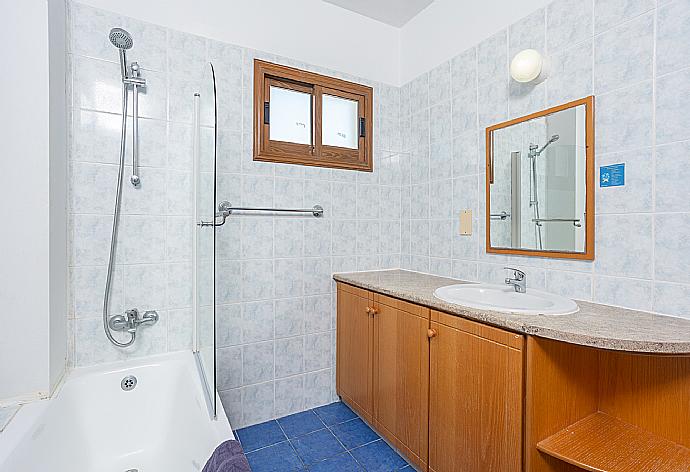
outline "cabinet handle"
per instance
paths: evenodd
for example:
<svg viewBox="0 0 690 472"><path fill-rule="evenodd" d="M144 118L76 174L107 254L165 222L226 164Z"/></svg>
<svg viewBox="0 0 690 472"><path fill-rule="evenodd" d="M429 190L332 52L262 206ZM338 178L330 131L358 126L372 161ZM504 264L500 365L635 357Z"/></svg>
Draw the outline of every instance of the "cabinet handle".
<svg viewBox="0 0 690 472"><path fill-rule="evenodd" d="M430 339L436 337L438 333L437 332L435 329L431 328L427 330L427 337Z"/></svg>
<svg viewBox="0 0 690 472"><path fill-rule="evenodd" d="M365 312L366 312L368 316L372 314L373 309L369 307L366 307Z"/></svg>

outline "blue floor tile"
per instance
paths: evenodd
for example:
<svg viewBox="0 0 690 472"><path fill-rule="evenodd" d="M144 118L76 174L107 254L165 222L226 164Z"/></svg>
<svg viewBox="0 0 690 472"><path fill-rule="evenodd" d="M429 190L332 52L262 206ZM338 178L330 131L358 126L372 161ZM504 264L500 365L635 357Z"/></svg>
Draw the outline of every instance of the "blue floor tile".
<svg viewBox="0 0 690 472"><path fill-rule="evenodd" d="M303 465L288 441L286 441L246 454L252 472L290 472L303 470Z"/></svg>
<svg viewBox="0 0 690 472"><path fill-rule="evenodd" d="M360 472L364 470L356 462L349 453L345 453L317 463L310 466L308 470L311 472Z"/></svg>
<svg viewBox="0 0 690 472"><path fill-rule="evenodd" d="M311 464L339 454L346 451L332 433L328 429L323 429L300 437L295 439L290 440L302 461L306 464Z"/></svg>
<svg viewBox="0 0 690 472"><path fill-rule="evenodd" d="M238 437L245 453L284 441L287 439L285 435L276 421L272 420L267 422L247 427L236 431Z"/></svg>
<svg viewBox="0 0 690 472"><path fill-rule="evenodd" d="M331 427L332 430L335 435L348 450L374 441L380 439L379 435L360 419L358 418L353 420L338 424Z"/></svg>
<svg viewBox="0 0 690 472"><path fill-rule="evenodd" d="M329 426L347 421L351 419L357 418L357 416L348 406L341 402L337 402L331 404L316 408L314 410L324 423Z"/></svg>
<svg viewBox="0 0 690 472"><path fill-rule="evenodd" d="M294 438L320 429L324 429L325 425L313 411L309 410L304 412L298 413L281 418L277 420L288 438Z"/></svg>
<svg viewBox="0 0 690 472"><path fill-rule="evenodd" d="M357 461L369 472L389 472L399 470L408 465L406 461L399 456L386 442L380 440L349 451Z"/></svg>

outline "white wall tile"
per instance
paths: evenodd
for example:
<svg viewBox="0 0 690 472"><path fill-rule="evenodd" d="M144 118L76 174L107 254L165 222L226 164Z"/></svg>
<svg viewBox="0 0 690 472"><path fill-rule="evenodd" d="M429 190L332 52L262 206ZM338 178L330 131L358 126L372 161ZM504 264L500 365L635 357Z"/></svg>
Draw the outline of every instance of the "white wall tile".
<svg viewBox="0 0 690 472"><path fill-rule="evenodd" d="M294 413L304 411L304 376L290 377L292 378L279 379L275 381L275 417L281 417Z"/></svg>
<svg viewBox="0 0 690 472"><path fill-rule="evenodd" d="M663 75L685 67L690 66L690 5L685 1L675 1L658 7L657 56L657 74Z"/></svg>
<svg viewBox="0 0 690 472"><path fill-rule="evenodd" d="M652 274L652 215L635 214L633 215L602 215L596 217L596 237L595 244L596 256L594 265L596 274L642 278L650 278Z"/></svg>
<svg viewBox="0 0 690 472"><path fill-rule="evenodd" d="M304 286L303 263L302 258L295 258L291 259L274 259L274 288L276 297L292 297L303 295Z"/></svg>
<svg viewBox="0 0 690 472"><path fill-rule="evenodd" d="M595 32L600 32L608 29L622 22L655 8L655 0L595 0L594 5L594 14Z"/></svg>
<svg viewBox="0 0 690 472"><path fill-rule="evenodd" d="M672 214L659 214L655 216L654 238L655 250L654 273L656 280L680 283L690 283L690 251L688 251L688 242L687 238L690 231L690 213L676 213Z"/></svg>
<svg viewBox="0 0 690 472"><path fill-rule="evenodd" d="M480 84L494 81L504 77L506 68L508 64L507 49L507 30L502 30L477 45L478 69L478 80Z"/></svg>
<svg viewBox="0 0 690 472"><path fill-rule="evenodd" d="M293 336L305 333L305 325L304 298L290 298L275 300L275 334L276 338Z"/></svg>
<svg viewBox="0 0 690 472"><path fill-rule="evenodd" d="M645 80L651 79L652 75L654 39L654 18L653 14L648 14L613 29L596 37L594 41L594 92L600 94Z"/></svg>
<svg viewBox="0 0 690 472"><path fill-rule="evenodd" d="M624 89L597 96L597 112L595 117L596 141L596 149L597 153L617 152L651 146L652 142L652 128L653 102L651 82L644 82ZM634 109L634 113L629 112ZM657 108L659 103L657 99Z"/></svg>
<svg viewBox="0 0 690 472"><path fill-rule="evenodd" d="M592 3L579 0L557 0L547 5L547 48L550 53L556 52L585 39L591 35L592 31L593 18Z"/></svg>
<svg viewBox="0 0 690 472"><path fill-rule="evenodd" d="M690 68L657 79L656 85L657 89L656 102L656 143L661 144L690 139L690 130L685 124L684 119L690 106Z"/></svg>
<svg viewBox="0 0 690 472"><path fill-rule="evenodd" d="M657 147L655 171L656 175L655 198L655 206L657 211L666 212L684 211L690 212L690 177L690 142L683 142Z"/></svg>
<svg viewBox="0 0 690 472"><path fill-rule="evenodd" d="M652 281L644 280L618 278L595 276L594 279L593 301L600 303L647 311L652 310Z"/></svg>
<svg viewBox="0 0 690 472"><path fill-rule="evenodd" d="M274 345L273 341L269 341L245 345L242 348L242 383L246 385L272 380L274 372Z"/></svg>
<svg viewBox="0 0 690 472"><path fill-rule="evenodd" d="M449 60L433 69L429 73L429 105L432 106L438 103L448 101L451 95L451 66Z"/></svg>
<svg viewBox="0 0 690 472"><path fill-rule="evenodd" d="M550 64L549 78L546 83L547 91L547 102L549 106L554 106L591 95L593 88L593 67L592 63L593 43L591 39L549 56Z"/></svg>
<svg viewBox="0 0 690 472"><path fill-rule="evenodd" d="M296 336L296 337L277 339L275 341L275 357L276 361L275 370L275 378L282 378L302 373L304 370L304 336Z"/></svg>
<svg viewBox="0 0 690 472"><path fill-rule="evenodd" d="M543 8L531 13L509 27L509 62L519 52L525 49L534 49L543 53L545 50L545 9Z"/></svg>
<svg viewBox="0 0 690 472"><path fill-rule="evenodd" d="M659 282L655 282L653 296L654 302L653 307L653 311L680 316L686 318L690 318L690 285L684 285Z"/></svg>

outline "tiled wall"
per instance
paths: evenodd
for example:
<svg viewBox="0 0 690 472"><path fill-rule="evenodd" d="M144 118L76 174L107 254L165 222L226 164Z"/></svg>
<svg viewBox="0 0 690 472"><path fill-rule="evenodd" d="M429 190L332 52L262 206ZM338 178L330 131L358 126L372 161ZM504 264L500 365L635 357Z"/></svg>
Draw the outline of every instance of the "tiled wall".
<svg viewBox="0 0 690 472"><path fill-rule="evenodd" d="M325 218L235 216L218 232L217 271L218 389L235 428L332 401L334 394L334 288L331 272L398 267L474 280L499 282L506 263L526 269L529 284L576 298L690 317L690 252L684 236L690 229L690 129L685 120L690 103L690 8L687 0L666 1L657 6L654 1L558 0L398 89L375 83L375 170L373 174L252 162L251 153L252 60L255 56L362 82L366 81L126 18L74 3L71 7L70 61L72 74L71 213L72 360L75 365L89 365L121 358L191 348L192 168L192 94L208 59L216 66L219 94L219 198L247 205L324 206ZM626 162L627 186L597 190L596 257L595 263L486 255L484 248L484 126L591 94L596 94L597 165ZM156 326L143 329L135 347L123 351L110 347L102 332L100 315L117 169L120 121L120 84L116 52L106 38L111 26L123 26L133 34L135 45L129 57L140 62L151 88L141 100L141 190L126 185L111 311L133 306L158 309L163 316ZM509 81L508 61L523 48L543 49L551 62L551 77L537 87ZM472 237L458 236L458 212L465 207L475 211Z"/></svg>
<svg viewBox="0 0 690 472"><path fill-rule="evenodd" d="M690 184L690 127L687 119L690 108L690 3L686 0L663 1L645 0L557 0L401 87L401 124L403 148L410 157L409 178L403 185L403 267L479 281L501 282L506 263L526 269L529 285L581 299L690 317ZM592 94L596 95L596 166L626 162L626 186L596 189L596 259L593 263L490 255L484 251L484 130L485 126ZM545 52L551 64L550 78L538 85L521 85L509 79L508 64L515 53L529 47ZM457 214L466 207L475 210L473 237L458 236Z"/></svg>
<svg viewBox="0 0 690 472"><path fill-rule="evenodd" d="M396 267L400 266L401 181L398 131L399 88L373 83L375 90L375 173L366 173L252 162L252 60L257 57L367 83L363 80L176 31L73 3L71 7L71 46L69 58L73 77L73 115L70 183L73 364L80 366L192 347L192 323L192 93L197 90L207 60L215 64L219 98L218 173L218 199L249 206L312 207L315 203L324 206L324 218L281 216L232 216L217 235L217 275L218 389L234 428L328 403L334 398L335 318L333 272ZM158 310L162 318L156 326L143 328L135 347L122 350L110 346L103 333L100 314L115 193L119 145L121 88L117 51L108 42L107 33L112 26L122 26L132 33L135 44L128 57L139 62L150 86L140 105L141 189L135 190L126 181L111 310L117 313L130 306Z"/></svg>

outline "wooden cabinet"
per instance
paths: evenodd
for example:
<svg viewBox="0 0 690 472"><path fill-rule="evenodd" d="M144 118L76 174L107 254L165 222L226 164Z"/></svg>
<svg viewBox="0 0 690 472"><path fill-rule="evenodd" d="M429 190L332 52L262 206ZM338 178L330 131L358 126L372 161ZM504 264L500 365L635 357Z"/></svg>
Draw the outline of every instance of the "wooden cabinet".
<svg viewBox="0 0 690 472"><path fill-rule="evenodd" d="M337 304L336 373L336 389L338 394L367 421L372 422L373 400L372 402L373 320L370 311L373 306L373 298L370 292L339 283Z"/></svg>
<svg viewBox="0 0 690 472"><path fill-rule="evenodd" d="M519 472L522 467L523 341L522 336L460 318L433 311L431 326L434 335L430 344L429 449L429 470L436 472L461 472L486 471Z"/></svg>
<svg viewBox="0 0 690 472"><path fill-rule="evenodd" d="M519 472L522 466L523 336L430 310L423 307L338 283L336 388L339 396L422 471L445 472L477 472L482 471Z"/></svg>
<svg viewBox="0 0 690 472"><path fill-rule="evenodd" d="M429 341L427 336L429 325L429 309L375 294L374 331L374 361L373 365L374 393L374 424L382 435L406 455L408 459L421 469L426 470L428 444L428 407Z"/></svg>

